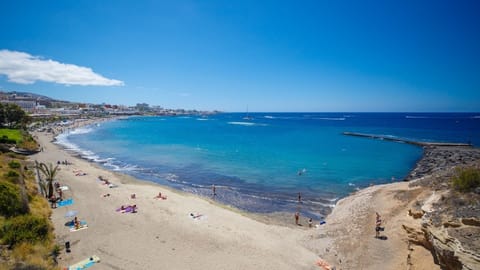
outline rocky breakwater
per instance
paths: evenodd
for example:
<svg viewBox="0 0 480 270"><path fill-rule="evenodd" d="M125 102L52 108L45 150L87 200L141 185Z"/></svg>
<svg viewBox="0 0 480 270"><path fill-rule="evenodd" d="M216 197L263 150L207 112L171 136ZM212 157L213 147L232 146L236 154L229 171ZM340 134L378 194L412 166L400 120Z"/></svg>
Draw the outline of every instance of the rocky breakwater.
<svg viewBox="0 0 480 270"><path fill-rule="evenodd" d="M425 191L413 201L408 212L411 217L411 222L404 224L403 228L406 233L409 244L409 250L413 252L415 245L423 246L431 252L435 262L443 269L480 269L480 192L479 188L464 192L456 191L452 186L452 178L457 172L456 167L475 167L480 168L480 149L469 147L426 147L424 156L407 179L416 179L409 186L421 188ZM409 254L407 260L411 269L415 269L415 264L410 261L414 254Z"/></svg>
<svg viewBox="0 0 480 270"><path fill-rule="evenodd" d="M467 146L423 146L424 152L422 158L417 162L416 166L405 179L407 181L424 177L429 175L442 174L448 173L451 176L454 172L452 168L460 166L469 166L480 160L480 149Z"/></svg>

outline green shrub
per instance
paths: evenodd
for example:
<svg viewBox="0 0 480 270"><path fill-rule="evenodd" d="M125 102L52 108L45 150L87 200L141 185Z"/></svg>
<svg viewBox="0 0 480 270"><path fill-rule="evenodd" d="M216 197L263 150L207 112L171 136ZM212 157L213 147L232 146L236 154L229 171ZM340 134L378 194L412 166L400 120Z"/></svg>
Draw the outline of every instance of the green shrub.
<svg viewBox="0 0 480 270"><path fill-rule="evenodd" d="M12 161L8 163L9 167L13 169L17 169L21 167L21 164L19 162L15 161Z"/></svg>
<svg viewBox="0 0 480 270"><path fill-rule="evenodd" d="M49 226L46 218L42 217L39 217L27 214L28 215L21 215L7 220L1 229L1 234L3 243L9 245L11 247L23 242L34 243L48 239Z"/></svg>
<svg viewBox="0 0 480 270"><path fill-rule="evenodd" d="M457 170L457 174L453 178L453 184L454 188L460 191L465 192L471 191L478 187L480 187L480 169L474 168L463 168Z"/></svg>
<svg viewBox="0 0 480 270"><path fill-rule="evenodd" d="M18 142L14 139L11 139L7 137L9 136L3 135L4 136L0 137L0 143L12 144L16 144Z"/></svg>
<svg viewBox="0 0 480 270"><path fill-rule="evenodd" d="M8 171L5 175L5 177L10 179L11 180L15 180L19 177L19 173L18 173L15 171L9 170L11 171Z"/></svg>
<svg viewBox="0 0 480 270"><path fill-rule="evenodd" d="M23 214L23 210L20 194L20 189L14 184L4 181L0 182L0 215L7 217L15 216L16 215Z"/></svg>

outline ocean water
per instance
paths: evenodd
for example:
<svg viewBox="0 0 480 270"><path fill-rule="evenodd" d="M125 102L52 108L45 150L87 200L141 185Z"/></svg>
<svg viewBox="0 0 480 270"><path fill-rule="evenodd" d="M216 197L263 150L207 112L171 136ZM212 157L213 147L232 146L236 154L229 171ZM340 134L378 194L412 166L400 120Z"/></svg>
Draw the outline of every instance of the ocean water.
<svg viewBox="0 0 480 270"><path fill-rule="evenodd" d="M265 213L279 211L300 211L305 216L320 218L329 212L337 200L360 188L373 184L401 181L408 174L422 154L422 149L408 144L346 136L341 133L347 131L391 136L420 141L469 142L480 146L480 114L415 113L251 113L252 120L245 120L242 113L228 113L201 117L133 117L121 120L116 120L65 132L57 137L57 143L108 169L125 173L147 181L151 181L203 196L212 197L211 187L215 183L217 194L214 199L247 211ZM302 195L302 204L298 203L298 192Z"/></svg>

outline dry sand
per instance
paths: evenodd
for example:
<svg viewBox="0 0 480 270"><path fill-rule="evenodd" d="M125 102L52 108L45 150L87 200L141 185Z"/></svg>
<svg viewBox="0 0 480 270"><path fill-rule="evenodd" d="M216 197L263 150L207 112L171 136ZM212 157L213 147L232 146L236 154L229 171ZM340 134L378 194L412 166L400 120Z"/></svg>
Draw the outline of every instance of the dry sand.
<svg viewBox="0 0 480 270"><path fill-rule="evenodd" d="M102 169L87 161L73 157L50 142L51 135L43 133L36 133L40 143L45 150L31 157L32 159L48 163L54 163L58 160L67 160L74 165L60 165L61 169L57 178L61 184L69 187L64 197L73 197L74 205L53 209L52 219L58 242L63 245L68 240L71 244L71 253L62 252L59 262L60 266L68 266L94 254L100 257L101 261L95 268L100 269L315 269L314 264L318 256L299 243L305 230L283 226L263 224L236 211L232 211L201 198L188 194L172 191L159 185L136 181ZM88 229L72 232L64 225L69 219L63 217L68 210L77 210L79 219L88 222ZM114 211L119 207L126 204L137 204L138 213L121 213ZM97 179L100 175L117 184L118 188L109 188ZM206 215L203 219L195 220L190 217L190 213ZM167 196L167 200L153 199L159 192ZM81 170L88 175L82 176L75 176L75 170ZM136 194L137 199L129 199L132 193ZM109 197L101 196L110 193Z"/></svg>
<svg viewBox="0 0 480 270"><path fill-rule="evenodd" d="M421 194L423 190L409 188L406 182L367 188L340 201L327 219L327 224L314 228L293 225L294 221L292 212L292 225L279 223L263 217L257 219L252 215L217 204L213 201L177 191L155 184L141 181L105 170L92 163L74 156L52 143L53 135L46 133L35 133L44 150L30 158L39 162L54 163L58 160L68 160L73 165L60 165L61 169L57 178L60 183L69 187L64 197L74 199L74 205L54 209L51 217L59 245L63 246L66 240L71 242L71 254L62 250L59 261L60 266L66 267L93 255L100 256L101 262L93 266L94 269L321 269L315 262L321 257L339 269L407 269L407 255L414 261L415 269L436 269L430 254L421 248L413 253L409 250L401 224L414 222L406 213L411 200L406 197ZM88 222L88 229L71 233L65 223L70 219L63 217L68 210L77 210L79 219ZM380 213L384 221L386 240L374 239L375 211ZM138 213L120 213L114 210L125 204L137 204ZM97 179L101 175L119 187L109 188ZM204 214L203 218L197 220L190 218L189 213ZM153 199L159 192L167 196L167 200ZM86 176L74 176L77 169L86 172ZM137 199L129 198L135 192ZM397 194L404 194L404 200ZM101 196L110 193L108 197Z"/></svg>

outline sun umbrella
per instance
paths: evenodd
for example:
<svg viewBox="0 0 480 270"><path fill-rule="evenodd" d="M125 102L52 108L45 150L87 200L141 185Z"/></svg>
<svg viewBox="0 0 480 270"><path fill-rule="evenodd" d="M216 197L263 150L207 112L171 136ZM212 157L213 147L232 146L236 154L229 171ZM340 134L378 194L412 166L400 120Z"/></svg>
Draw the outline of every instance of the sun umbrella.
<svg viewBox="0 0 480 270"><path fill-rule="evenodd" d="M77 215L78 211L74 210L68 210L70 211L66 212L65 217L68 218L72 217Z"/></svg>

